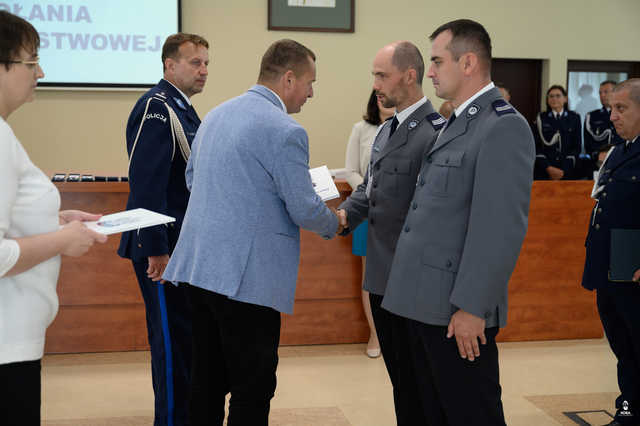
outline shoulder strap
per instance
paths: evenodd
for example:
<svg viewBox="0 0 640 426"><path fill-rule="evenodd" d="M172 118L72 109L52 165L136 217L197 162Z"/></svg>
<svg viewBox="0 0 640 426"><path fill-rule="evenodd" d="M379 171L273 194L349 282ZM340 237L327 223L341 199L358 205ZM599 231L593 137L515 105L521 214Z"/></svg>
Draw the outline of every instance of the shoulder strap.
<svg viewBox="0 0 640 426"><path fill-rule="evenodd" d="M498 99L493 102L492 101L492 106L497 115L500 116L507 114L516 114L517 111L516 111L514 107L503 99Z"/></svg>
<svg viewBox="0 0 640 426"><path fill-rule="evenodd" d="M426 116L426 118L430 123L436 132L440 131L441 128L443 128L447 121L447 120L438 113L434 112Z"/></svg>

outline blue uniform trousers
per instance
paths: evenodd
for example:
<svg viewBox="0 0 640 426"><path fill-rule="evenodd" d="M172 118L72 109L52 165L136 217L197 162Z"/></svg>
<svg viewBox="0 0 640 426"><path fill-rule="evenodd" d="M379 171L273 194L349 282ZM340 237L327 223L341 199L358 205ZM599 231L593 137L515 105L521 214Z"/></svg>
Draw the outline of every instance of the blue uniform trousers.
<svg viewBox="0 0 640 426"><path fill-rule="evenodd" d="M618 411L617 420L624 425L640 425L639 413L640 399L640 310L640 284L634 283L609 283L609 286L597 288L597 305L605 333L611 348L618 361L617 368L618 382L621 393L616 400L616 407ZM621 415L621 410L625 405L623 401L627 401L628 410L631 415Z"/></svg>
<svg viewBox="0 0 640 426"><path fill-rule="evenodd" d="M154 426L181 426L188 425L188 398L190 386L192 347L191 312L187 291L184 285L176 286L171 283L162 284L153 281L147 277L148 261L133 262L134 268L145 304L148 335L152 360L152 375L155 398L155 415Z"/></svg>

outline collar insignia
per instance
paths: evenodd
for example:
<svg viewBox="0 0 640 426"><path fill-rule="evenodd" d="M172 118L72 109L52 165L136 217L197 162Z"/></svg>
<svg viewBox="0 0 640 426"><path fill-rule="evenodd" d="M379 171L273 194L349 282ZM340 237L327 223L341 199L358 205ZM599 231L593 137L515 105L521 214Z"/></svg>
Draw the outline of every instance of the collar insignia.
<svg viewBox="0 0 640 426"><path fill-rule="evenodd" d="M186 108L183 102L178 98L175 97L173 98L175 102L181 109L185 109L186 111Z"/></svg>

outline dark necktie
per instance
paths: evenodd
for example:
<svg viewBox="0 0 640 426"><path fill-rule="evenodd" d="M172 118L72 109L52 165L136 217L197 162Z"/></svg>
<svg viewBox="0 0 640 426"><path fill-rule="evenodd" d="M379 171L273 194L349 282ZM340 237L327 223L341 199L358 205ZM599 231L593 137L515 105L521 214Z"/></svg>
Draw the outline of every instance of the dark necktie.
<svg viewBox="0 0 640 426"><path fill-rule="evenodd" d="M399 123L397 116L394 115L390 127L390 132L389 137L391 137L395 131Z"/></svg>
<svg viewBox="0 0 640 426"><path fill-rule="evenodd" d="M447 128L451 126L455 120L456 119L456 115L454 111L450 117L448 121L446 126Z"/></svg>
<svg viewBox="0 0 640 426"><path fill-rule="evenodd" d="M443 131L447 129L452 125L455 120L456 122L456 114L454 111L449 118L449 120L447 120L447 124L445 124Z"/></svg>

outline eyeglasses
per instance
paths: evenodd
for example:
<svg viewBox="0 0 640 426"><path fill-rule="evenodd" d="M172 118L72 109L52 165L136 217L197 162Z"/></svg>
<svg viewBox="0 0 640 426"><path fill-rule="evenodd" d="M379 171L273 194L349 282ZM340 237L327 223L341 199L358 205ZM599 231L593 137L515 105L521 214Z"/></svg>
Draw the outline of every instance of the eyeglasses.
<svg viewBox="0 0 640 426"><path fill-rule="evenodd" d="M37 58L34 60L22 60L14 61L16 60L11 61L7 61L8 63L19 64L23 64L27 66L27 67L31 69L35 69L35 67L39 65L39 57L35 57Z"/></svg>

